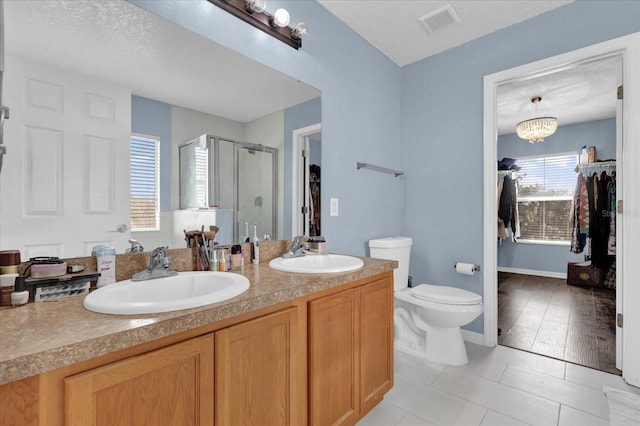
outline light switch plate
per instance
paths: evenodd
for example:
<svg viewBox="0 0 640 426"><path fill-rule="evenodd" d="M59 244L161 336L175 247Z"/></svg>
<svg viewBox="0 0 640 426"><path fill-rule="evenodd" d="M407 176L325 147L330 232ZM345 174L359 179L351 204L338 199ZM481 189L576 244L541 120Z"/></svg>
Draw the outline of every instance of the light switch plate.
<svg viewBox="0 0 640 426"><path fill-rule="evenodd" d="M339 202L337 198L331 198L330 201L330 216L338 216L339 214Z"/></svg>

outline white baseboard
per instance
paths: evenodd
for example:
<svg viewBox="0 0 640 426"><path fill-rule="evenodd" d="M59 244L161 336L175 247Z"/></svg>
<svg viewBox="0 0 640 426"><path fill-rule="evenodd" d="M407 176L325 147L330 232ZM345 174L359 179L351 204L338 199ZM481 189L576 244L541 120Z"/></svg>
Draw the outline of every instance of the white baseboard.
<svg viewBox="0 0 640 426"><path fill-rule="evenodd" d="M535 270L524 269L516 268L502 267L498 266L497 270L500 272L505 272L509 273L530 275L537 276L554 278L567 279L567 272L555 272Z"/></svg>
<svg viewBox="0 0 640 426"><path fill-rule="evenodd" d="M483 346L485 345L484 340L484 335L480 333L470 331L462 329L461 328L462 335L464 340L471 343Z"/></svg>

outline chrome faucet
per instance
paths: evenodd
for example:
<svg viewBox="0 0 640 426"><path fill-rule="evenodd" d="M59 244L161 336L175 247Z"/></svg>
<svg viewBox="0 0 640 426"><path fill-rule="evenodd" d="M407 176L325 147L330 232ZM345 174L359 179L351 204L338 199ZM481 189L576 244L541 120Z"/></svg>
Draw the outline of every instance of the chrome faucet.
<svg viewBox="0 0 640 426"><path fill-rule="evenodd" d="M125 254L126 253L142 253L144 250L143 246L136 240L134 239L129 239L128 242L132 246L126 250Z"/></svg>
<svg viewBox="0 0 640 426"><path fill-rule="evenodd" d="M304 250L309 248L306 237L302 236L297 236L293 238L293 239L287 252L282 255L283 258L291 258L300 257L305 255Z"/></svg>
<svg viewBox="0 0 640 426"><path fill-rule="evenodd" d="M154 249L151 254L149 267L146 269L134 275L131 279L133 281L140 281L164 277L168 277L177 275L177 271L170 269L172 262L172 258L166 255L166 251L169 247L163 246Z"/></svg>

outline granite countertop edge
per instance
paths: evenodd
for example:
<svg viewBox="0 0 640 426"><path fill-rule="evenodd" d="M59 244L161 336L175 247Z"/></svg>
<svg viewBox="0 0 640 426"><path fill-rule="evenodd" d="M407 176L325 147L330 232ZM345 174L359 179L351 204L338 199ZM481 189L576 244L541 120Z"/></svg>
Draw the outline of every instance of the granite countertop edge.
<svg viewBox="0 0 640 426"><path fill-rule="evenodd" d="M349 272L332 274L298 274L275 271L266 264L252 265L241 272L251 281L251 288L241 295L223 302L196 308L158 314L138 315L107 315L87 311L82 305L85 296L72 297L55 303L31 303L21 307L0 310L0 385L28 377L187 331L236 316L309 295L393 270L397 265L396 261L376 259L361 257L365 263L361 269Z"/></svg>

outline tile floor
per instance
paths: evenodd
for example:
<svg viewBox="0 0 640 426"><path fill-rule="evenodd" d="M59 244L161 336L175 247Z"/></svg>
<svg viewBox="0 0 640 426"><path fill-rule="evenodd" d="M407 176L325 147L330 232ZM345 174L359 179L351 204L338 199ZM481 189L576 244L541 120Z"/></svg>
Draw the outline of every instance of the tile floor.
<svg viewBox="0 0 640 426"><path fill-rule="evenodd" d="M517 274L498 273L498 327L503 331L498 338L498 344L528 351L612 373L620 374L615 365L616 337L615 322L616 310L615 289L568 285L564 279L551 278Z"/></svg>
<svg viewBox="0 0 640 426"><path fill-rule="evenodd" d="M461 367L448 367L428 362L396 350L394 387L388 392L383 401L359 422L357 426L514 426L518 425L565 426L609 426L609 408L602 391L604 385L640 394L640 389L626 384L621 377L559 360L503 346L489 348L467 343L470 363Z"/></svg>

